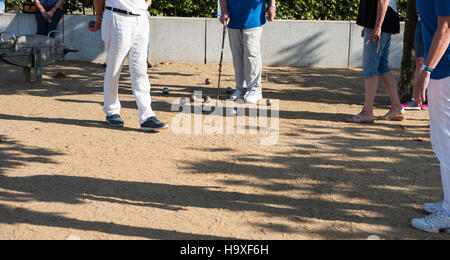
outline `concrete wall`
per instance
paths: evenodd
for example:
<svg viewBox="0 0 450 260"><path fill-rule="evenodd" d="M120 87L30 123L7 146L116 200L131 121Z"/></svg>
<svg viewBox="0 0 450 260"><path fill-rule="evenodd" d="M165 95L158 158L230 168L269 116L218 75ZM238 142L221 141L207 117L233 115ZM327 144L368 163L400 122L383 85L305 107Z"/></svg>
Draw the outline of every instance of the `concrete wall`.
<svg viewBox="0 0 450 260"><path fill-rule="evenodd" d="M0 31L5 31L12 32L17 35L28 34L36 33L36 22L33 15L29 14L14 15L12 14L0 14Z"/></svg>
<svg viewBox="0 0 450 260"><path fill-rule="evenodd" d="M324 66L347 67L348 63L350 28L348 22L328 22L306 21L275 21L267 24L263 28L262 43L262 51L263 61L265 65L274 66ZM222 38L223 26L215 19L207 19L206 40L207 45L206 56L206 63L214 63L219 61ZM232 63L231 51L227 37L224 62L228 63Z"/></svg>
<svg viewBox="0 0 450 260"><path fill-rule="evenodd" d="M77 49L81 51L77 53L71 53L66 56L66 60L92 61L95 62L105 62L106 56L104 48L104 44L101 38L101 31L94 33L90 32L87 28L89 21L95 20L95 16L69 15L64 15L64 39L66 44L72 49Z"/></svg>
<svg viewBox="0 0 450 260"><path fill-rule="evenodd" d="M262 47L263 61L265 65L274 66L319 66L342 67L361 67L363 41L361 37L361 28L353 22L323 21L292 21L278 20L263 26ZM212 63L219 63L223 26L216 19L151 17L150 22L151 32L150 36L151 42L149 57L152 62ZM80 49L80 53L71 53L65 57L69 60L75 60L101 62L105 61L105 54L100 32L92 33L86 28L89 21L94 20L94 16L66 15L64 19L64 27L60 22L60 30L64 30L64 39L69 48ZM18 35L35 33L36 25L34 15L24 14L0 14L0 31L11 31ZM390 60L391 68L400 68L403 44L403 32L404 26L402 23L402 33L393 37ZM224 63L232 63L231 53L227 36Z"/></svg>
<svg viewBox="0 0 450 260"><path fill-rule="evenodd" d="M348 66L349 41L350 37L350 30L348 22L337 22L331 21L327 22L311 21L275 21L264 27L264 32L262 42L262 48L263 58L267 65L278 66L321 66L344 67Z"/></svg>
<svg viewBox="0 0 450 260"><path fill-rule="evenodd" d="M195 63L205 63L205 50L206 46L205 41L205 19L193 18L174 18L152 17L150 24L150 32L151 39L150 43L151 47L150 54L150 60L157 62L172 62Z"/></svg>

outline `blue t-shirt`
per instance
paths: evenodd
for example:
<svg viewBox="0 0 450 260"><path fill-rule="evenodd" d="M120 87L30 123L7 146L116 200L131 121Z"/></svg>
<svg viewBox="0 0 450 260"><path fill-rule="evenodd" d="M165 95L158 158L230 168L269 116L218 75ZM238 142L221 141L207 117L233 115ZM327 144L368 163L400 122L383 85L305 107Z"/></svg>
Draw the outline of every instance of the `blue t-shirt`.
<svg viewBox="0 0 450 260"><path fill-rule="evenodd" d="M57 0L42 0L39 2L43 5L54 5L59 1Z"/></svg>
<svg viewBox="0 0 450 260"><path fill-rule="evenodd" d="M232 29L249 29L259 27L266 23L266 0L227 0L228 9L230 20L228 27Z"/></svg>
<svg viewBox="0 0 450 260"><path fill-rule="evenodd" d="M417 0L417 6L422 22L423 37L425 49L425 58L427 57L432 41L434 35L437 29L438 21L438 16L450 16L450 0ZM437 80L445 78L450 76L450 45L449 45L446 52L437 66L431 75L431 79Z"/></svg>

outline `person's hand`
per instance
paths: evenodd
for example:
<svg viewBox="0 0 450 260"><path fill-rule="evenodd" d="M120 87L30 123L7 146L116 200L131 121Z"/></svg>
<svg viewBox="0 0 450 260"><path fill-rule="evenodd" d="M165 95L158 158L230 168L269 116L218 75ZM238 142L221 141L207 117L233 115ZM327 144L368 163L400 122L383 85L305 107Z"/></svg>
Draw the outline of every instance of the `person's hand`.
<svg viewBox="0 0 450 260"><path fill-rule="evenodd" d="M152 4L152 0L146 0L146 3L149 8Z"/></svg>
<svg viewBox="0 0 450 260"><path fill-rule="evenodd" d="M51 10L47 12L47 14L49 18L53 18L54 14L54 12L55 11Z"/></svg>
<svg viewBox="0 0 450 260"><path fill-rule="evenodd" d="M41 12L42 15L45 22L49 23L49 19L51 23L51 18L49 17L48 12L44 10L44 11Z"/></svg>
<svg viewBox="0 0 450 260"><path fill-rule="evenodd" d="M274 6L270 6L268 10L267 16L269 21L274 21L274 20L276 16L276 8Z"/></svg>
<svg viewBox="0 0 450 260"><path fill-rule="evenodd" d="M375 28L369 36L367 41L366 44L367 45L368 45L370 41L376 42L377 41L378 41L378 45L377 52L378 54L381 46L381 28Z"/></svg>
<svg viewBox="0 0 450 260"><path fill-rule="evenodd" d="M229 14L227 12L223 12L219 20L220 20L221 23L225 26L227 26L230 20Z"/></svg>
<svg viewBox="0 0 450 260"><path fill-rule="evenodd" d="M96 19L95 26L92 28L88 26L88 30L92 32L96 32L100 30L101 30L102 20L103 19L103 15L96 14Z"/></svg>
<svg viewBox="0 0 450 260"><path fill-rule="evenodd" d="M426 101L426 92L428 84L429 84L431 73L427 71L423 70L420 74L417 83L414 87L413 93L413 97L417 105L420 106Z"/></svg>
<svg viewBox="0 0 450 260"><path fill-rule="evenodd" d="M369 36L368 38L368 42L366 44L370 41L374 41L374 42L380 39L381 39L381 28L375 28Z"/></svg>
<svg viewBox="0 0 450 260"><path fill-rule="evenodd" d="M54 11L52 10L51 10L47 12L46 11L47 17L46 19L48 23L51 23L52 21L52 19L54 15Z"/></svg>

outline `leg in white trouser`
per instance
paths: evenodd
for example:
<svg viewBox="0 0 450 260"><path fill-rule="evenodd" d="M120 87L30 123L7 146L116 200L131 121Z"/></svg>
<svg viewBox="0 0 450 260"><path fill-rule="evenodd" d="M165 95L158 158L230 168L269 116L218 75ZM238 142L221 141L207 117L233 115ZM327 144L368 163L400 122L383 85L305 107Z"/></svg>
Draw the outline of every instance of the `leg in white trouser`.
<svg viewBox="0 0 450 260"><path fill-rule="evenodd" d="M148 33L149 28L147 16L128 16L106 11L104 15L102 26L102 38L105 43L107 58L107 67L105 75L104 88L104 111L107 116L116 114L120 114L120 102L118 96L118 88L120 76L124 61L128 57L133 90L138 105L140 122L142 124L146 117L155 116L151 108L150 85L148 78L146 61L147 57Z"/></svg>
<svg viewBox="0 0 450 260"><path fill-rule="evenodd" d="M139 111L139 117L141 125L150 117L156 116L152 110L151 105L151 100L150 91L151 87L147 71L147 52L149 37L148 30L149 32L149 21L147 17L143 16L138 18L139 22L138 23L137 33L128 56L133 92L134 93Z"/></svg>
<svg viewBox="0 0 450 260"><path fill-rule="evenodd" d="M258 27L256 28L243 30L235 29L229 29L230 44L232 52L234 69L235 69L235 79L237 88L241 90L244 88L261 88L262 63L260 42L262 33L262 27Z"/></svg>
<svg viewBox="0 0 450 260"><path fill-rule="evenodd" d="M243 41L242 30L238 29L229 29L229 36L231 51L232 49L233 64L235 72L235 76L236 88L242 91L246 86L245 81L244 58L244 50Z"/></svg>
<svg viewBox="0 0 450 260"><path fill-rule="evenodd" d="M110 116L116 114L120 114L121 105L118 96L118 89L120 74L124 62L128 53L128 48L124 48L123 37L119 36L116 28L114 28L114 15L112 12L106 11L102 23L102 38L105 44L106 54L106 62L107 66L104 79L104 105L103 109L107 116Z"/></svg>
<svg viewBox="0 0 450 260"><path fill-rule="evenodd" d="M245 77L246 83L249 88L257 88L261 89L262 87L261 79L262 73L261 43L262 27L252 28L254 29L243 30L244 59L244 63Z"/></svg>
<svg viewBox="0 0 450 260"><path fill-rule="evenodd" d="M450 77L440 80L431 80L429 85L428 94L430 109L431 142L436 155L440 162L444 194L444 206L450 213Z"/></svg>
<svg viewBox="0 0 450 260"><path fill-rule="evenodd" d="M149 37L147 51L147 62L150 62L149 58L150 54L150 46L151 40L150 42L151 37L150 30L149 31L149 35L148 35ZM150 20L151 17L150 12L147 12L148 19Z"/></svg>

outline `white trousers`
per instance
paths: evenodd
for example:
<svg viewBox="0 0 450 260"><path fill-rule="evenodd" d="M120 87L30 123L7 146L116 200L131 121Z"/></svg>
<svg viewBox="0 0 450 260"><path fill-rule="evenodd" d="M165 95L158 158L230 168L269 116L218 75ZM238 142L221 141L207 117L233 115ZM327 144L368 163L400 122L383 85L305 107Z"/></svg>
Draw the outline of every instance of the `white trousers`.
<svg viewBox="0 0 450 260"><path fill-rule="evenodd" d="M436 155L440 162L441 172L444 194L444 207L450 211L450 76L441 80L431 80L429 84L428 95L430 110L431 141Z"/></svg>
<svg viewBox="0 0 450 260"><path fill-rule="evenodd" d="M139 111L139 120L142 125L149 117L156 116L151 107L150 84L147 72L147 59L149 35L149 20L147 15L135 16L130 16L106 10L104 14L102 25L102 38L105 43L107 66L104 81L104 111L108 117L115 114L120 114L121 106L118 95L118 91L120 75L124 62L128 58L130 72L133 90Z"/></svg>
<svg viewBox="0 0 450 260"><path fill-rule="evenodd" d="M261 78L262 74L261 41L262 27L243 30L239 29L229 29L229 36L231 51L232 49L233 62L235 73L236 88L242 90L245 88L262 88Z"/></svg>

